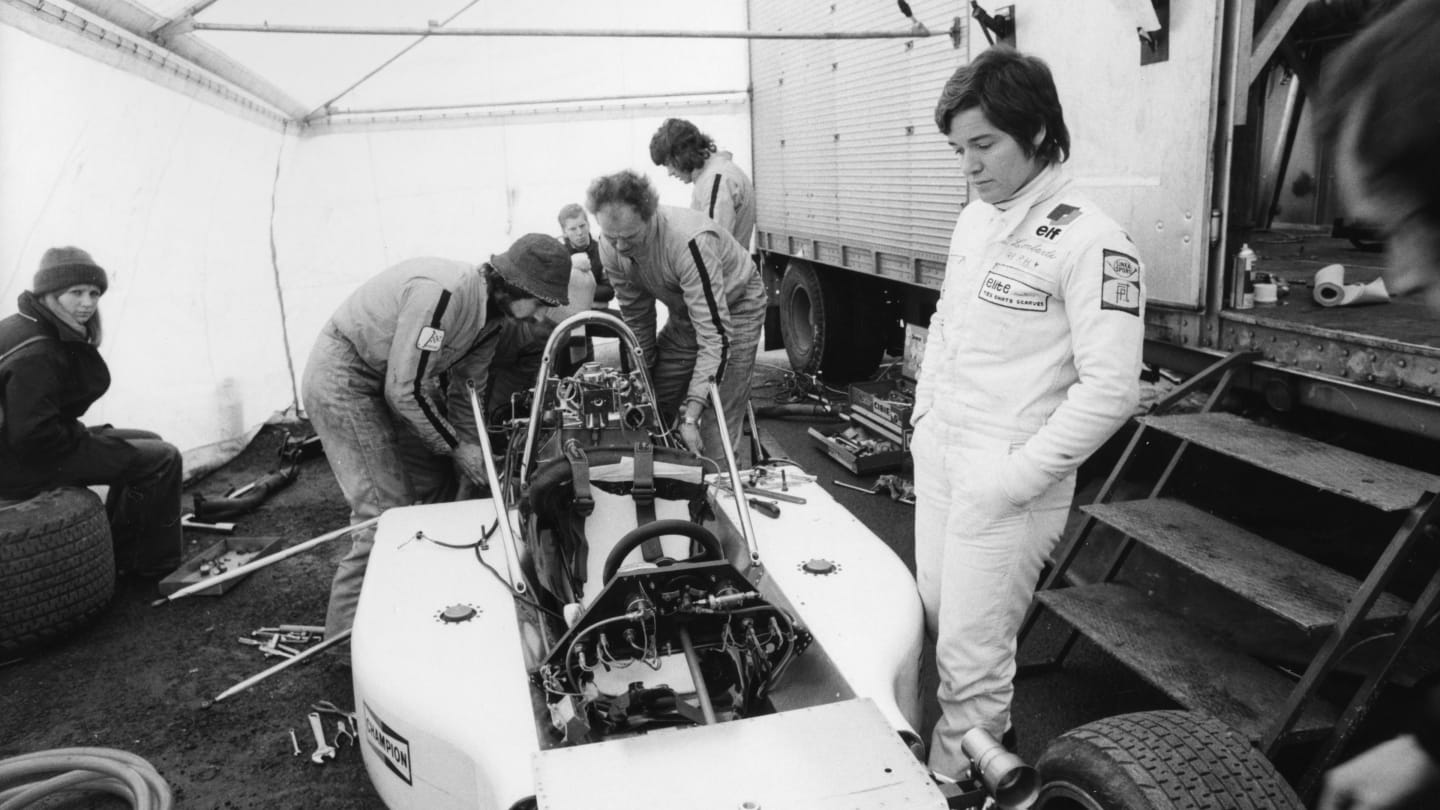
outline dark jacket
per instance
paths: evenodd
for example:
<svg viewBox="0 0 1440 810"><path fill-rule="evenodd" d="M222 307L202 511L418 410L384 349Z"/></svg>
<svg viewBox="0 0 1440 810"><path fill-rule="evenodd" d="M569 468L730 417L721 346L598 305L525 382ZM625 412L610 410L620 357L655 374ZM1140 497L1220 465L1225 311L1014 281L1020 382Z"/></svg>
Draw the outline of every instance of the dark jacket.
<svg viewBox="0 0 1440 810"><path fill-rule="evenodd" d="M563 244L571 255L585 253L589 259L592 273L596 282L596 287L593 300L596 305L602 305L614 299L614 290L607 277L601 262L598 239L592 236L586 248L580 248L571 243L568 237L562 237ZM604 309L604 306L596 306L597 309Z"/></svg>
<svg viewBox="0 0 1440 810"><path fill-rule="evenodd" d="M92 434L78 419L107 391L111 380L107 365L87 335L81 335L60 320L29 291L20 294L18 313L0 321L0 387L0 489L47 484L49 473L59 461L79 452L91 456L114 456L117 462L132 457L136 451L124 440ZM33 337L42 338L11 352L18 346Z"/></svg>

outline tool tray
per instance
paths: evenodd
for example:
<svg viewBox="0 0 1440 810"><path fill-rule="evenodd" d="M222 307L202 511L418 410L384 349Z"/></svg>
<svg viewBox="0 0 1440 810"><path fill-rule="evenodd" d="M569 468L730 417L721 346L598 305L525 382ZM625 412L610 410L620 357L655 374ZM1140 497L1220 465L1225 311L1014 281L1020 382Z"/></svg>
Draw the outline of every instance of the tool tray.
<svg viewBox="0 0 1440 810"><path fill-rule="evenodd" d="M854 474L861 475L901 468L909 459L909 453L903 446L888 437L878 433L853 420L845 424L824 430L814 427L808 428L808 434L828 455Z"/></svg>
<svg viewBox="0 0 1440 810"><path fill-rule="evenodd" d="M283 538L276 536L255 537L228 537L210 546L183 563L180 567L160 581L157 586L161 594L168 595L223 572L218 571L208 575L200 571L203 565L220 561L228 571L267 555L278 546ZM242 575L197 592L193 595L219 596L247 577Z"/></svg>

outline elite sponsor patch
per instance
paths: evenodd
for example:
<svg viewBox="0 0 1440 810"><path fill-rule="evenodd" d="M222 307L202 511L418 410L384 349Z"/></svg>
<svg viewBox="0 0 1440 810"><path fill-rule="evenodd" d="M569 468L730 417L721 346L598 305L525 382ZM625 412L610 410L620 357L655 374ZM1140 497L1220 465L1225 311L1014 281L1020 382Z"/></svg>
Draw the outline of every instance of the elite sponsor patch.
<svg viewBox="0 0 1440 810"><path fill-rule="evenodd" d="M1101 310L1119 310L1138 316L1141 302L1140 289L1140 266L1138 260L1128 255L1103 248Z"/></svg>
<svg viewBox="0 0 1440 810"><path fill-rule="evenodd" d="M425 327L420 330L416 343L418 349L424 351L437 351L442 347L444 339L444 331L431 327Z"/></svg>
<svg viewBox="0 0 1440 810"><path fill-rule="evenodd" d="M978 293L980 299L1001 306L1022 311L1043 312L1048 310L1049 294L993 269L986 274Z"/></svg>
<svg viewBox="0 0 1440 810"><path fill-rule="evenodd" d="M364 704L364 732L366 740L375 752L379 754L389 769L409 785L413 785L409 744L407 739L400 735L378 718L368 704Z"/></svg>

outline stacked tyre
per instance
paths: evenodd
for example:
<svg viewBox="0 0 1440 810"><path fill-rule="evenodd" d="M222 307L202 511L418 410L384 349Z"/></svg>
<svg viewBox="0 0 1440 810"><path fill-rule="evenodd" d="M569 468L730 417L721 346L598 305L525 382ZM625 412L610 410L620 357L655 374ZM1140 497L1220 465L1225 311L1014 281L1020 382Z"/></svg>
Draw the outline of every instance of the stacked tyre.
<svg viewBox="0 0 1440 810"><path fill-rule="evenodd" d="M115 566L110 531L103 505L98 496L84 488L59 488L18 503L0 506L0 658L12 657L34 647L61 638L96 617L112 599L115 585Z"/></svg>

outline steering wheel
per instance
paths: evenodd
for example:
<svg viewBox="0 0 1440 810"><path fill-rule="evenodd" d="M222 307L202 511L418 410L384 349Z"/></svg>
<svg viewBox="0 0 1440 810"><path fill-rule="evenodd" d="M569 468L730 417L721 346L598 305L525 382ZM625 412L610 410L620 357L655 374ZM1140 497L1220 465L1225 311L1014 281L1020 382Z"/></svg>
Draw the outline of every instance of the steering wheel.
<svg viewBox="0 0 1440 810"><path fill-rule="evenodd" d="M602 584L608 584L618 571L625 558L636 548L648 540L667 535L681 535L698 542L704 547L701 552L680 562L695 562L724 559L723 547L713 533L699 524L687 520L667 519L655 521L633 529L622 537L607 556L602 572Z"/></svg>

